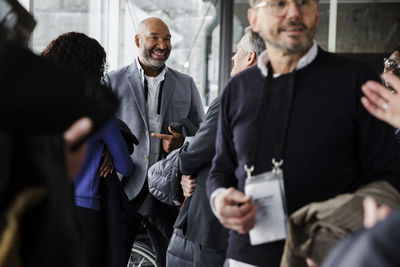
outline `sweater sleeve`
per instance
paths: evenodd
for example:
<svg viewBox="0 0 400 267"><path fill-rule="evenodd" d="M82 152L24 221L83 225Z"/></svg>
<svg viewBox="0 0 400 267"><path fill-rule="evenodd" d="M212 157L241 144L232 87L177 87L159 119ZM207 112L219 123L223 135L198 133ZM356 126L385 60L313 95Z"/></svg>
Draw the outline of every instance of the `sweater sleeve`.
<svg viewBox="0 0 400 267"><path fill-rule="evenodd" d="M132 169L132 161L130 156L125 142L120 132L117 119L113 117L104 129L103 140L107 146L110 152L113 159L114 165L117 171L125 176L127 176L131 173Z"/></svg>
<svg viewBox="0 0 400 267"><path fill-rule="evenodd" d="M235 176L235 171L237 164L237 159L235 149L233 143L233 136L229 121L229 116L228 109L234 109L229 100L229 84L221 97L220 109L217 132L216 140L215 155L212 162L212 165L209 176L207 180L207 193L209 197L216 189L221 188L236 187L237 183L237 180Z"/></svg>

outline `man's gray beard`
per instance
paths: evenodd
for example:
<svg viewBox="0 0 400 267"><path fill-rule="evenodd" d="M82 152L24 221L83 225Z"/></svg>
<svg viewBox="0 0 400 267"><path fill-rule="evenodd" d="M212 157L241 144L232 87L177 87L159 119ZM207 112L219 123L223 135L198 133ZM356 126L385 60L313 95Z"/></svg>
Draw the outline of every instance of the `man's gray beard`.
<svg viewBox="0 0 400 267"><path fill-rule="evenodd" d="M163 64L158 65L152 64L154 65L149 65L148 67L153 70L162 70L164 68L165 64L165 62L161 63Z"/></svg>
<svg viewBox="0 0 400 267"><path fill-rule="evenodd" d="M302 53L306 51L311 47L312 43L312 41L306 40L303 42L299 44L295 45L290 45L285 43L284 41L280 40L274 43L267 39L266 38L266 42L273 47L282 51L285 53L290 54L297 54Z"/></svg>
<svg viewBox="0 0 400 267"><path fill-rule="evenodd" d="M291 45L287 44L282 40L278 40L277 42L273 42L271 41L267 38L263 38L267 43L275 48L280 50L288 54L298 54L306 52L312 45L313 41L313 37L315 36L316 29L310 29L309 34L311 37L306 39L302 43L295 45Z"/></svg>
<svg viewBox="0 0 400 267"><path fill-rule="evenodd" d="M155 60L154 60L150 57L151 58L145 58L144 62L143 62L148 68L156 71L158 70L162 70L164 68L165 64L166 61L163 62L159 64L155 64L158 62Z"/></svg>

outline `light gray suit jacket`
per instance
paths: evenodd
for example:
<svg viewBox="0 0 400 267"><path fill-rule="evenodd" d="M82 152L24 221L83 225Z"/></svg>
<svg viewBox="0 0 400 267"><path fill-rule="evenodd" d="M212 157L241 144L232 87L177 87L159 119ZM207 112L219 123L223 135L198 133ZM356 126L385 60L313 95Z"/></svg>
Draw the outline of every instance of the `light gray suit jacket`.
<svg viewBox="0 0 400 267"><path fill-rule="evenodd" d="M149 127L143 88L139 71L135 60L133 63L118 70L106 74L105 79L106 82L118 96L120 101L120 106L116 114L117 117L126 123L133 133L138 139L140 143L136 148L132 156L133 164L133 171L124 186L124 190L130 200L137 196L141 189L147 176L147 171L149 167L150 139ZM171 122L178 122L184 118L188 118L197 126L205 119L204 110L198 90L192 78L186 75L169 68L165 75L160 115L160 128L162 133L168 133L168 127ZM159 158L163 158L161 154Z"/></svg>

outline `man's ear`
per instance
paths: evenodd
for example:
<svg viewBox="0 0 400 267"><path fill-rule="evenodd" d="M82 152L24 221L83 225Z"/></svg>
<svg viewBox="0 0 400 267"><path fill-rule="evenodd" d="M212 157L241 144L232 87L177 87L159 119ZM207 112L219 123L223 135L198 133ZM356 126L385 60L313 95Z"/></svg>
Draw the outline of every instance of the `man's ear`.
<svg viewBox="0 0 400 267"><path fill-rule="evenodd" d="M257 60L257 57L255 52L254 51L250 51L247 55L247 66L251 66L255 64Z"/></svg>
<svg viewBox="0 0 400 267"><path fill-rule="evenodd" d="M247 16L250 26L253 31L257 32L257 25L256 27L257 21L257 10L250 8L249 8L247 12Z"/></svg>
<svg viewBox="0 0 400 267"><path fill-rule="evenodd" d="M140 37L139 34L136 34L135 37L135 43L138 48L139 48L139 41Z"/></svg>

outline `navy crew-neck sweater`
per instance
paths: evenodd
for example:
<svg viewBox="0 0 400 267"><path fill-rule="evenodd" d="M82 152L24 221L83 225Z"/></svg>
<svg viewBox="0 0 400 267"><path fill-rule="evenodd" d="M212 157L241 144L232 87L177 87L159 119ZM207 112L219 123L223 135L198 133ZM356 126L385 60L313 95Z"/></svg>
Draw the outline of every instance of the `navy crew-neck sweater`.
<svg viewBox="0 0 400 267"><path fill-rule="evenodd" d="M342 193L351 192L363 184L380 179L387 180L400 189L400 163L392 128L371 116L363 107L360 101L361 95L361 85L368 80L378 80L377 75L360 63L323 51L319 49L317 57L306 67L296 71L295 88L285 141L283 170L287 204L289 215L306 204L317 201L323 201ZM216 144L216 152L207 184L208 194L221 187L236 187L243 192L246 175L243 167L246 162L249 148L256 137L252 131L258 104L263 88L265 78L256 66L239 74L229 82L221 97L221 107ZM290 75L282 75L272 80L271 91L266 114L262 122L257 148L254 175L271 170L273 154L278 137L283 103L286 99L287 86ZM227 257L258 266L279 266L283 248L284 241L280 241L256 246L250 245L248 236L231 230Z"/></svg>

